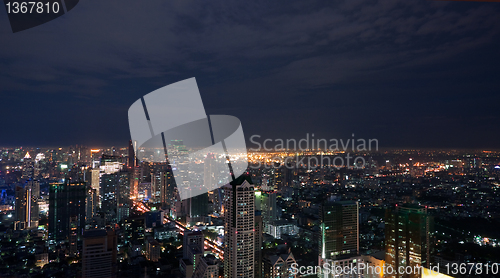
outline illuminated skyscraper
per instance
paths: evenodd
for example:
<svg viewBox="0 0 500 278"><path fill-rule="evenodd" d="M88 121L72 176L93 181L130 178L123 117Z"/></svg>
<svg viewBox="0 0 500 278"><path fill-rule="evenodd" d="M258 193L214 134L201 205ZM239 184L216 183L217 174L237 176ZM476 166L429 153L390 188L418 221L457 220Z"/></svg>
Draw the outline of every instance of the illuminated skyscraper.
<svg viewBox="0 0 500 278"><path fill-rule="evenodd" d="M130 182L130 190L131 190L130 194L132 198L138 198L139 190L139 184L141 180L141 177L142 167L140 167L136 166L135 168L131 169L132 172Z"/></svg>
<svg viewBox="0 0 500 278"><path fill-rule="evenodd" d="M118 176L115 174L105 174L101 176L100 187L100 191L101 197L100 195L101 205L102 211L107 215L107 219L113 220L117 218L118 199L118 189L119 185L118 180Z"/></svg>
<svg viewBox="0 0 500 278"><path fill-rule="evenodd" d="M170 165L168 165L163 177L165 179L162 183L160 199L161 201L162 207L169 207L171 208L173 206L174 202L173 202L176 189L175 180L172 173L172 169Z"/></svg>
<svg viewBox="0 0 500 278"><path fill-rule="evenodd" d="M216 161L216 157L213 153L209 153L205 159L204 164L204 184L206 188L216 188L218 184L218 173L221 172L217 169L218 165ZM210 211L220 214L222 206L222 200L223 190L220 188L215 189L215 190L208 192L208 199L211 205Z"/></svg>
<svg viewBox="0 0 500 278"><path fill-rule="evenodd" d="M158 262L158 261L160 257L161 249L161 245L156 240L150 239L147 244L146 251L146 258L151 261L154 262Z"/></svg>
<svg viewBox="0 0 500 278"><path fill-rule="evenodd" d="M85 232L83 239L82 266L82 278L111 278L116 277L117 244L117 238L113 230L90 230Z"/></svg>
<svg viewBox="0 0 500 278"><path fill-rule="evenodd" d="M100 186L99 184L100 182L100 170L98 169L91 169L90 172L90 178L91 188L96 190L99 195Z"/></svg>
<svg viewBox="0 0 500 278"><path fill-rule="evenodd" d="M40 182L37 180L28 180L27 183L27 187L31 189L31 194L34 199L34 200L38 200L39 197L40 199Z"/></svg>
<svg viewBox="0 0 500 278"><path fill-rule="evenodd" d="M219 277L219 268L215 258L214 259L212 255L208 255L204 257L203 257L197 265L193 275L193 278L215 278Z"/></svg>
<svg viewBox="0 0 500 278"><path fill-rule="evenodd" d="M86 221L88 221L97 214L98 202L98 196L97 191L89 186L87 186L86 205Z"/></svg>
<svg viewBox="0 0 500 278"><path fill-rule="evenodd" d="M23 159L22 178L22 179L27 180L33 179L34 177L34 163L28 151Z"/></svg>
<svg viewBox="0 0 500 278"><path fill-rule="evenodd" d="M284 175L282 167L279 166L279 164L276 164L271 170L272 174L271 181L273 187L277 190L281 190L283 186Z"/></svg>
<svg viewBox="0 0 500 278"><path fill-rule="evenodd" d="M386 238L385 243L385 261L387 265L391 265L395 269L409 266L413 268L416 266L423 266L429 268L430 264L431 246L431 237L433 234L433 221L432 217L427 215L427 208L416 205L408 205L400 206L396 205L395 209L387 209L385 217L385 234ZM386 277L394 277L416 278L422 274L415 273L409 273L404 275L386 274Z"/></svg>
<svg viewBox="0 0 500 278"><path fill-rule="evenodd" d="M128 152L128 156L127 165L129 168L134 168L136 165L136 157L132 140L129 140Z"/></svg>
<svg viewBox="0 0 500 278"><path fill-rule="evenodd" d="M256 199L257 209L262 210L262 219L264 226L264 231L270 234L269 229L270 224L279 219L279 215L277 207L277 193L274 191L263 191L265 192L258 191L258 194L256 194Z"/></svg>
<svg viewBox="0 0 500 278"><path fill-rule="evenodd" d="M283 185L287 187L292 188L294 187L294 181L296 180L297 172L296 167L295 165L291 163L288 163L283 165L283 169L284 175L283 179L284 179Z"/></svg>
<svg viewBox="0 0 500 278"><path fill-rule="evenodd" d="M255 260L255 277L258 278L262 277L263 273L262 272L262 257L263 253L262 249L263 241L263 225L261 211L256 209L255 214L255 244L254 242L255 250L255 256L254 254Z"/></svg>
<svg viewBox="0 0 500 278"><path fill-rule="evenodd" d="M110 174L115 173L123 169L123 165L121 161L121 157L117 156L107 155L103 154L101 158L100 167L100 172L106 174Z"/></svg>
<svg viewBox="0 0 500 278"><path fill-rule="evenodd" d="M129 215L130 203L130 173L127 171L121 171L111 174L105 174L101 176L100 193L101 191L101 203L102 211L107 215L109 220L114 221L119 221L125 218Z"/></svg>
<svg viewBox="0 0 500 278"><path fill-rule="evenodd" d="M180 261L180 269L184 276L188 278L192 277L195 271L198 264L203 257L204 251L204 237L202 231L186 231L183 238L183 257Z"/></svg>
<svg viewBox="0 0 500 278"><path fill-rule="evenodd" d="M170 169L169 165L166 163L153 163L152 166L151 180L151 184L152 190L150 203L151 202L156 204L163 203L162 195L167 185L168 175L167 171Z"/></svg>
<svg viewBox="0 0 500 278"><path fill-rule="evenodd" d="M208 193L204 193L186 200L188 203L189 210L188 214L188 218L187 222L192 224L194 225L199 222L205 223L208 215L208 208L209 202L208 197Z"/></svg>
<svg viewBox="0 0 500 278"><path fill-rule="evenodd" d="M255 271L254 257L255 253L255 203L254 187L249 176L240 176L240 177L224 187L224 218L225 222L224 229L224 277L228 278L239 277L255 277Z"/></svg>
<svg viewBox="0 0 500 278"><path fill-rule="evenodd" d="M194 245L198 246L201 250L203 250L204 244L204 240L203 233L200 231L194 231L190 232L186 232L185 236L183 238L183 246L190 246ZM183 256L186 257L188 256L188 249L184 248L183 251Z"/></svg>
<svg viewBox="0 0 500 278"><path fill-rule="evenodd" d="M85 225L85 213L86 193L87 191L85 183L71 183L67 182L63 184L51 184L49 187L49 222L48 226L49 234L49 239L57 241L71 241L75 239L79 240L82 236Z"/></svg>
<svg viewBox="0 0 500 278"><path fill-rule="evenodd" d="M125 171L121 171L116 173L118 181L117 182L118 186L117 191L118 189L117 196L117 221L121 221L129 216L131 204L130 195L131 190L130 189L130 178L132 173Z"/></svg>
<svg viewBox="0 0 500 278"><path fill-rule="evenodd" d="M335 260L347 257L355 256L359 254L358 202L354 201L326 201L320 208L320 230L319 245L320 265L326 260Z"/></svg>
<svg viewBox="0 0 500 278"><path fill-rule="evenodd" d="M16 229L30 229L38 227L39 213L37 199L34 195L35 190L33 189L32 185L27 184L25 188L18 186L16 187L15 196L16 199L15 204L15 215L16 219L15 226Z"/></svg>

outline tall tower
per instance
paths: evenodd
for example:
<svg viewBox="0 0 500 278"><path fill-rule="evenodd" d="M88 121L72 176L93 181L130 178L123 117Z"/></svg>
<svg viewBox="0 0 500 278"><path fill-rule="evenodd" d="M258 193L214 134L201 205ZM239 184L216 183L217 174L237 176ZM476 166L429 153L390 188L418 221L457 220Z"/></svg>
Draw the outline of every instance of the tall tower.
<svg viewBox="0 0 500 278"><path fill-rule="evenodd" d="M134 168L136 165L135 153L133 144L132 140L129 140L128 153L128 159L127 166L130 168Z"/></svg>
<svg viewBox="0 0 500 278"><path fill-rule="evenodd" d="M432 217L427 215L427 208L416 205L408 205L400 206L396 205L394 209L387 209L385 217L385 234L386 238L385 243L385 261L387 265L391 265L395 269L410 266L413 268L416 266L421 266L429 268L430 264L431 246L431 235L435 229L432 228L433 222ZM398 275L394 274L385 276L394 278L396 277L415 278L421 276L417 272L410 274Z"/></svg>
<svg viewBox="0 0 500 278"><path fill-rule="evenodd" d="M130 178L131 174L127 171L121 171L116 174L117 176L117 186L118 184L117 193L117 221L120 221L129 216L130 209L131 205L130 196Z"/></svg>
<svg viewBox="0 0 500 278"><path fill-rule="evenodd" d="M167 172L169 169L169 165L166 163L153 163L152 165L151 180L152 194L151 192L152 199L149 201L156 204L161 203L162 203L162 197L163 191L166 186L167 178Z"/></svg>
<svg viewBox="0 0 500 278"><path fill-rule="evenodd" d="M34 164L29 153L30 152L27 152L23 160L22 177L25 180L29 180L34 178Z"/></svg>
<svg viewBox="0 0 500 278"><path fill-rule="evenodd" d="M191 225L196 225L196 223L200 222L205 223L208 215L208 208L209 202L208 193L204 193L186 200L187 202L188 200L188 218L187 222L193 224Z"/></svg>
<svg viewBox="0 0 500 278"><path fill-rule="evenodd" d="M263 225L261 211L256 209L255 214L255 243L254 241L255 251L255 268L254 270L255 274L254 278L259 278L263 277L262 268L262 257L263 253L262 249L263 241Z"/></svg>
<svg viewBox="0 0 500 278"><path fill-rule="evenodd" d="M220 172L217 168L218 166L215 154L209 153L205 159L204 164L204 184L206 188L216 188L218 183L218 178L219 180L218 173ZM212 206L210 210L218 214L221 213L222 199L222 189L218 188L214 190L209 192L208 193L208 199Z"/></svg>
<svg viewBox="0 0 500 278"><path fill-rule="evenodd" d="M170 165L168 165L165 171L162 176L163 179L161 187L160 200L163 208L164 207L169 207L171 208L174 204L173 200L176 186L175 183L175 179L173 178L172 169Z"/></svg>
<svg viewBox="0 0 500 278"><path fill-rule="evenodd" d="M86 205L86 221L88 222L93 217L97 214L98 202L97 203L98 197L98 195L95 189L94 189L89 186L87 186Z"/></svg>
<svg viewBox="0 0 500 278"><path fill-rule="evenodd" d="M358 211L359 209L358 202L354 201L326 201L320 208L320 217L319 260L321 266L325 260L335 260L355 256L359 254L359 230Z"/></svg>
<svg viewBox="0 0 500 278"><path fill-rule="evenodd" d="M204 237L202 232L200 231L186 231L184 236L183 237L183 256L184 258L188 258L189 252L189 247L194 245L198 247L200 250L204 250Z"/></svg>
<svg viewBox="0 0 500 278"><path fill-rule="evenodd" d="M185 231L183 239L183 257L180 261L180 269L183 276L187 278L191 278L194 272L198 266L203 257L204 251L204 237L202 231Z"/></svg>
<svg viewBox="0 0 500 278"><path fill-rule="evenodd" d="M34 190L32 186L28 184L25 188L16 185L15 196L16 199L15 204L15 208L16 224L15 229L29 229L38 227L39 213L37 199L34 194Z"/></svg>
<svg viewBox="0 0 500 278"><path fill-rule="evenodd" d="M83 239L82 266L82 278L109 278L116 277L117 244L117 239L114 230L90 230L85 232Z"/></svg>
<svg viewBox="0 0 500 278"><path fill-rule="evenodd" d="M102 174L100 182L100 192L101 196L100 196L102 211L107 215L108 219L116 220L118 215L117 208L118 210L118 199L119 177L116 173L114 174Z"/></svg>
<svg viewBox="0 0 500 278"><path fill-rule="evenodd" d="M265 191L263 192L258 192L261 194L256 194L257 208L262 211L262 220L264 224L264 230L268 233L267 229L270 224L279 219L279 215L277 207L277 193L274 191Z"/></svg>
<svg viewBox="0 0 500 278"><path fill-rule="evenodd" d="M100 170L98 169L91 169L90 172L90 180L91 188L95 190L99 196L100 188Z"/></svg>
<svg viewBox="0 0 500 278"><path fill-rule="evenodd" d="M249 176L240 176L239 178L224 186L224 218L225 222L224 227L224 278L243 277L255 277L254 265L255 239L255 204L254 186Z"/></svg>
<svg viewBox="0 0 500 278"><path fill-rule="evenodd" d="M87 192L85 183L71 183L67 182L64 184L51 184L49 188L49 238L56 241L67 240L77 239L77 240L81 238L85 225L86 192Z"/></svg>
<svg viewBox="0 0 500 278"><path fill-rule="evenodd" d="M32 190L31 194L32 196L35 200L39 200L37 199L40 198L40 182L37 180L29 180L27 183L27 187Z"/></svg>

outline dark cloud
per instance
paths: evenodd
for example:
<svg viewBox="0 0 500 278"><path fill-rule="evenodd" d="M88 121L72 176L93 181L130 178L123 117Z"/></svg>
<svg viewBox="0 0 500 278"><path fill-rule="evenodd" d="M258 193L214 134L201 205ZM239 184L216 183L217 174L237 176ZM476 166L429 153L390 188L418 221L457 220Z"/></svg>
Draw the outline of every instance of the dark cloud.
<svg viewBox="0 0 500 278"><path fill-rule="evenodd" d="M79 143L124 145L128 139L127 108L139 97L162 86L193 76L197 78L208 114L231 114L241 118L246 134L260 134L264 137L300 137L313 132L326 137L348 137L353 132L365 137L378 138L381 146L452 147L500 147L495 138L500 135L495 127L500 117L493 107L498 101L498 79L499 8L493 3L481 3L429 1L363 0L326 2L318 1L134 1L84 1L64 17L32 29L12 35L5 14L0 12L0 95L5 105L0 114L4 122L0 144L50 145Z"/></svg>

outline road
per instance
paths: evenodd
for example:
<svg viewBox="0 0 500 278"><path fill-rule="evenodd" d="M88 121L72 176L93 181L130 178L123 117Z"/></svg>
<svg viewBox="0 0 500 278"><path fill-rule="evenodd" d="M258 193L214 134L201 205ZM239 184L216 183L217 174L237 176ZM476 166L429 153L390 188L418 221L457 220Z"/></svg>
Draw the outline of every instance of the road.
<svg viewBox="0 0 500 278"><path fill-rule="evenodd" d="M222 260L223 260L223 250L213 241L211 239L205 238L205 250L208 250L215 254ZM191 231L192 230L188 228L179 222L167 216L165 216L165 220L168 222L172 222L176 224L176 226L180 231L181 229L181 234L184 234L184 231L189 230L187 231Z"/></svg>

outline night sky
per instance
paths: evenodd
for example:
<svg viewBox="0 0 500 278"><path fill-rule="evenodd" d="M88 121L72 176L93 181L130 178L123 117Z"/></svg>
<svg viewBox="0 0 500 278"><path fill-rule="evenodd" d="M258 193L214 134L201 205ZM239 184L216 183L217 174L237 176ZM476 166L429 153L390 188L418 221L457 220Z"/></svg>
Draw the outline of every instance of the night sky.
<svg viewBox="0 0 500 278"><path fill-rule="evenodd" d="M266 138L304 138L306 133L314 133L316 138L350 138L353 132L357 138L378 138L380 147L449 148L500 148L500 3L454 2L439 2L419 0L271 1L256 0L248 1L217 0L205 1L83 1L66 15L43 25L17 33L12 33L5 10L0 10L0 146L64 146L78 144L93 146L126 146L130 137L127 112L130 105L142 96L158 88L195 76L208 114L225 114L237 116L241 120L247 141L254 133Z"/></svg>

